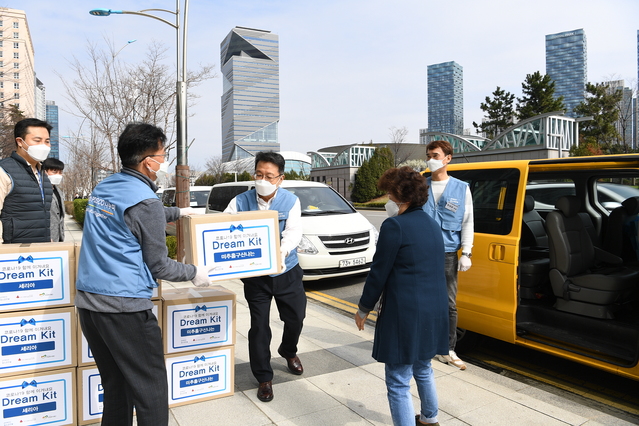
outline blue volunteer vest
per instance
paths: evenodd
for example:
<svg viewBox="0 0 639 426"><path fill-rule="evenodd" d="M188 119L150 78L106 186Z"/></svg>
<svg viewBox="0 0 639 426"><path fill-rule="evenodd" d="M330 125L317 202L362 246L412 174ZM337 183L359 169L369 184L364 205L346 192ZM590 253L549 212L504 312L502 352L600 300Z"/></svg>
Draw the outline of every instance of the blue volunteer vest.
<svg viewBox="0 0 639 426"><path fill-rule="evenodd" d="M463 219L465 211L465 197L468 184L450 176L449 180L437 204L435 204L433 193L431 187L431 178L429 177L426 182L429 186L429 196L427 202L422 209L437 222L441 227L446 252L454 252L460 249L461 245L461 232Z"/></svg>
<svg viewBox="0 0 639 426"><path fill-rule="evenodd" d="M137 177L122 173L116 173L98 184L90 196L86 211L82 243L79 261L76 288L82 291L111 296L138 298L151 298L153 289L157 284L144 261L140 244L125 223L124 214L127 209L146 199L158 199L151 188Z"/></svg>
<svg viewBox="0 0 639 426"><path fill-rule="evenodd" d="M271 204L271 210L277 210L279 223L280 239L285 228L289 213L293 207L298 198L290 192L280 187L277 189L277 193ZM237 211L254 211L259 210L256 190L252 189L240 194L236 198L236 205ZM287 256L285 260L286 268L286 272L292 269L298 262L297 250L293 249ZM270 276L277 276L278 274Z"/></svg>

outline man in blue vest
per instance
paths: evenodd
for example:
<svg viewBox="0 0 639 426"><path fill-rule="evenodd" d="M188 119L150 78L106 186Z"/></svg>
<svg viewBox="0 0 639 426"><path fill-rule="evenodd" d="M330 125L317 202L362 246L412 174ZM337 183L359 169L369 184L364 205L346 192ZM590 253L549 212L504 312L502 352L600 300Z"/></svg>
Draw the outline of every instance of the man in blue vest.
<svg viewBox="0 0 639 426"><path fill-rule="evenodd" d="M466 370L466 364L454 353L457 340L457 315L456 300L458 276L458 271L467 271L472 265L471 259L474 236L473 203L469 185L447 174L447 166L452 159L453 149L450 143L439 139L428 144L427 149L427 165L432 174L427 180L429 187L429 198L423 208L425 212L435 219L441 228L443 236L445 249L445 274L447 283L449 304L449 354L435 356L439 361L456 366L462 370ZM462 248L461 257L458 258L457 251Z"/></svg>
<svg viewBox="0 0 639 426"><path fill-rule="evenodd" d="M1 243L18 243L51 242L50 229L50 209L53 191L50 181L42 170L41 163L47 158L50 151L50 137L49 133L52 127L47 122L33 118L26 118L15 124L14 131L16 150L8 157L0 160L0 227Z"/></svg>
<svg viewBox="0 0 639 426"><path fill-rule="evenodd" d="M157 188L154 182L165 175L169 168L165 149L166 137L161 129L149 124L135 123L127 126L119 138L117 147L123 170L99 183L90 196L86 211L76 283L75 301L83 333L93 353L100 374L104 392L102 424L131 425L135 406L138 426L168 426L168 387L161 334L150 298L159 278L176 282L190 280L197 286L209 286L209 277L206 268L176 262L168 258L165 234L166 223L178 219L180 215L191 213L193 209L165 208L155 194Z"/></svg>
<svg viewBox="0 0 639 426"><path fill-rule="evenodd" d="M279 186L284 179L285 159L279 154L274 152L259 152L255 158L255 188L245 192L232 199L225 211L229 213L258 210L275 210L279 212L280 248L285 269L281 274L243 279L245 296L249 306L251 317L251 327L248 333L250 366L253 374L259 383L257 394L258 399L266 403L273 399L271 358L270 345L272 335L269 323L269 315L271 302L274 297L284 327L282 339L278 352L287 361L288 369L292 374L299 375L303 374L303 367L297 353L297 347L305 316L307 302L302 280L303 272L298 262L296 249L302 239L301 211L300 202L297 196Z"/></svg>

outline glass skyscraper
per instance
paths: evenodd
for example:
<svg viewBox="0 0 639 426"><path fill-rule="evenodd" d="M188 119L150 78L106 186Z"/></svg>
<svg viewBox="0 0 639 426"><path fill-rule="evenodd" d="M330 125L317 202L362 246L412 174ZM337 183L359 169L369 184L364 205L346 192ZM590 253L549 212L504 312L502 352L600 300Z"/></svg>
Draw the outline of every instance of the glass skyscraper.
<svg viewBox="0 0 639 426"><path fill-rule="evenodd" d="M454 61L431 65L427 66L428 106L428 130L450 133L460 135L463 133L463 68Z"/></svg>
<svg viewBox="0 0 639 426"><path fill-rule="evenodd" d="M220 48L223 79L223 94L221 98L222 136L222 161L231 161L249 157L260 151L270 150L279 151L280 147L278 140L278 124L280 116L279 95L279 37L269 31L239 27L235 27L222 42Z"/></svg>
<svg viewBox="0 0 639 426"><path fill-rule="evenodd" d="M59 159L59 130L58 107L54 101L46 101L46 120L52 127L50 134L51 151L50 152L49 157Z"/></svg>
<svg viewBox="0 0 639 426"><path fill-rule="evenodd" d="M575 117L574 108L585 99L585 88L587 81L587 46L585 33L583 29L545 35L546 49L546 73L555 81L555 97L563 96L568 116Z"/></svg>

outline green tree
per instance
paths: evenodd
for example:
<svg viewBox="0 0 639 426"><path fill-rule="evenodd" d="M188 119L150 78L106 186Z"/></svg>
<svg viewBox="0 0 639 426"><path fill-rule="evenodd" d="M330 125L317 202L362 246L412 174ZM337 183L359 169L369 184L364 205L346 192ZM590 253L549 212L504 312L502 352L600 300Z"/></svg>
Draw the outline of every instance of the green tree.
<svg viewBox="0 0 639 426"><path fill-rule="evenodd" d="M580 133L589 143L602 144L611 144L620 138L615 126L619 112L617 105L621 100L623 95L622 91L616 90L612 90L604 84L599 83L595 84L587 83L585 100L575 107L574 112L580 117L592 117L592 119L580 122Z"/></svg>
<svg viewBox="0 0 639 426"><path fill-rule="evenodd" d="M210 186L214 185L218 183L218 177L211 174L203 174L195 180L195 186Z"/></svg>
<svg viewBox="0 0 639 426"><path fill-rule="evenodd" d="M309 180L310 175L307 175L302 171L299 172L292 170L285 172L285 176L287 180Z"/></svg>
<svg viewBox="0 0 639 426"><path fill-rule="evenodd" d="M520 120L523 120L538 115L555 111L565 110L564 100L563 95L555 99L555 82L547 75L542 75L538 70L532 74L527 74L525 81L522 84L522 98L518 98L517 115Z"/></svg>
<svg viewBox="0 0 639 426"><path fill-rule="evenodd" d="M485 114L485 118L480 125L473 121L473 126L481 133L490 139L494 138L504 130L512 125L515 114L513 104L515 99L515 95L502 89L498 85L496 89L492 94L492 100L488 95L485 99L485 102L480 103L480 107Z"/></svg>
<svg viewBox="0 0 639 426"><path fill-rule="evenodd" d="M356 202L366 202L374 198L384 195L384 191L380 191L377 187L377 182L383 173L394 166L394 161L392 153L390 149L386 147L381 147L376 149L374 153L369 160L365 161L359 169L355 176L355 181L351 195L351 199Z"/></svg>
<svg viewBox="0 0 639 426"><path fill-rule="evenodd" d="M0 109L0 159L9 156L16 148L16 144L14 136L14 127L17 122L25 118L23 111L19 110L13 103L7 107Z"/></svg>

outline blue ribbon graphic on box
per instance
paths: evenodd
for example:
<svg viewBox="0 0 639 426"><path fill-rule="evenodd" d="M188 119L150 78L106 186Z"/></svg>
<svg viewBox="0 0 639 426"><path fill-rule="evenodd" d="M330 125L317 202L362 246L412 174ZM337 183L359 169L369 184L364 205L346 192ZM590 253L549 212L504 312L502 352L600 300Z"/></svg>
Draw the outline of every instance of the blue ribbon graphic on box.
<svg viewBox="0 0 639 426"><path fill-rule="evenodd" d="M195 310L195 312L197 312L201 310L206 312L207 310L207 309L206 305L201 306L201 307L196 305Z"/></svg>
<svg viewBox="0 0 639 426"><path fill-rule="evenodd" d="M68 296L65 286L66 282L67 256L62 249L58 252L47 252L24 255L9 254L0 256L0 307L27 305L39 306L49 302L66 300ZM10 293L19 293L14 295Z"/></svg>
<svg viewBox="0 0 639 426"><path fill-rule="evenodd" d="M172 362L170 366L170 375L172 378L170 386L170 399L174 401L197 398L206 395L210 395L227 392L227 387L229 355L224 354L210 356L208 360L210 364L191 367L193 361L188 359ZM188 390L188 395L183 392L184 388L193 388Z"/></svg>
<svg viewBox="0 0 639 426"><path fill-rule="evenodd" d="M20 322L20 326L22 327L28 324L33 325L34 325L35 327L36 323L35 319L31 318L31 319L27 321L28 320L22 319Z"/></svg>
<svg viewBox="0 0 639 426"><path fill-rule="evenodd" d="M229 276L266 271L274 273L277 267L275 260L276 256L273 238L275 234L274 225L260 224L231 224L229 227L228 222L218 224L219 228L206 229L201 232L203 257L205 266L216 266L210 276Z"/></svg>
<svg viewBox="0 0 639 426"><path fill-rule="evenodd" d="M68 401L70 388L66 379L56 379L37 382L35 379L30 382L25 381L9 387L1 388L5 392L15 388L17 395L25 395L24 390L30 387L38 387L43 389L38 393L33 393L23 397L3 398L3 407L7 407L2 409L2 418L6 420L12 418L22 417L26 415L37 415L39 419L56 418L55 424L67 424L68 418L68 406L66 402ZM9 424L16 424L23 423L23 420L16 419ZM41 416L45 413L49 413L58 411L54 414ZM54 423L49 420L47 423ZM41 425L46 423L36 423ZM35 424L30 422L27 424Z"/></svg>

